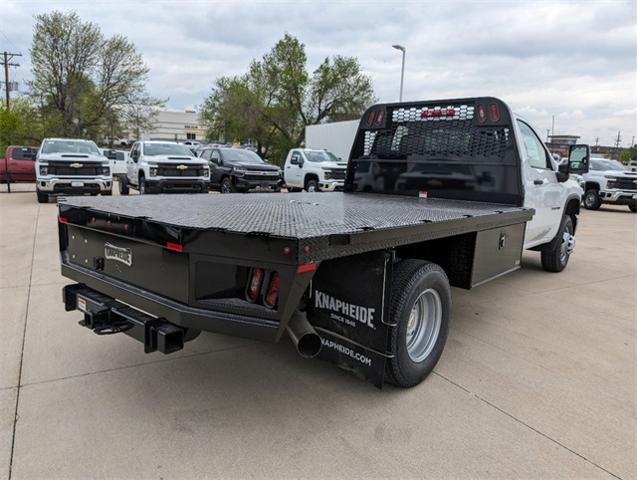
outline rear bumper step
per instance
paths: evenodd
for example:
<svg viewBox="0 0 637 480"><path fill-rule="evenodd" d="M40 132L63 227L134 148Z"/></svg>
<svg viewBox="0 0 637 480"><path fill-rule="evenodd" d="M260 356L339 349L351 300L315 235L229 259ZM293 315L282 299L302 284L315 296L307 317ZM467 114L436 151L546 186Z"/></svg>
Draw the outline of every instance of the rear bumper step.
<svg viewBox="0 0 637 480"><path fill-rule="evenodd" d="M84 319L78 323L99 335L123 333L143 343L145 352L149 353L159 351L165 354L173 353L182 349L185 341L194 338L198 332L186 336L187 330L164 320L156 318L141 312L110 297L101 294L80 284L74 284L63 287L63 298L66 311L79 310L84 314Z"/></svg>

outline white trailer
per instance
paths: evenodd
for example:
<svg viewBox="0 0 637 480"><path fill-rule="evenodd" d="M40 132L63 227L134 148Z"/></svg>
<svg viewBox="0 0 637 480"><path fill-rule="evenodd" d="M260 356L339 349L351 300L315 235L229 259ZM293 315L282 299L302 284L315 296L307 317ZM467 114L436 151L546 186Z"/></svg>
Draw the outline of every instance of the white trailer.
<svg viewBox="0 0 637 480"><path fill-rule="evenodd" d="M305 133L305 148L327 150L341 159L346 161L349 157L351 148L360 122L360 120L353 120L349 121L344 121L306 126Z"/></svg>

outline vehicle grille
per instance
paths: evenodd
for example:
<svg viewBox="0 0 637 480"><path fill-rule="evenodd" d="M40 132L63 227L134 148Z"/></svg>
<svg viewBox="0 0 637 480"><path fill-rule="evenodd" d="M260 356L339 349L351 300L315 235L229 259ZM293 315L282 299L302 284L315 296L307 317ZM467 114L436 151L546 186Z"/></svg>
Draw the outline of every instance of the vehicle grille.
<svg viewBox="0 0 637 480"><path fill-rule="evenodd" d="M272 181L280 179L278 172L267 172L263 174L251 172L248 172L242 177L249 181Z"/></svg>
<svg viewBox="0 0 637 480"><path fill-rule="evenodd" d="M175 177L199 177L204 175L203 171L203 167L199 166L190 166L186 169L178 169L176 164L175 166L159 166L157 174L158 176Z"/></svg>
<svg viewBox="0 0 637 480"><path fill-rule="evenodd" d="M98 164L90 164L79 161L77 162L49 162L48 169L48 174L60 176L92 176L101 175L102 170L102 166ZM71 167L72 164L78 164L83 165L80 167Z"/></svg>
<svg viewBox="0 0 637 480"><path fill-rule="evenodd" d="M607 187L612 189L633 190L637 190L637 176L633 177L619 178L618 177L608 180Z"/></svg>
<svg viewBox="0 0 637 480"><path fill-rule="evenodd" d="M331 170L331 174L330 178L336 180L344 180L346 177L346 170L344 169L333 169L335 170Z"/></svg>

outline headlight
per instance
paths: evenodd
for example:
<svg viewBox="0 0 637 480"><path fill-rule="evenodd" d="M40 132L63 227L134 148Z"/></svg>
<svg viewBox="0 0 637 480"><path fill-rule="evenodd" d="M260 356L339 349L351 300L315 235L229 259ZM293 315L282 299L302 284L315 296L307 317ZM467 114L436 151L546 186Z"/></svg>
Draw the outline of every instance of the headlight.
<svg viewBox="0 0 637 480"><path fill-rule="evenodd" d="M110 168L108 167L102 167L102 175L109 175L110 173Z"/></svg>
<svg viewBox="0 0 637 480"><path fill-rule="evenodd" d="M44 176L48 175L48 166L40 166L40 175Z"/></svg>
<svg viewBox="0 0 637 480"><path fill-rule="evenodd" d="M235 168L233 171L233 174L237 176L242 176L246 174L246 170L244 169L239 169Z"/></svg>
<svg viewBox="0 0 637 480"><path fill-rule="evenodd" d="M150 167L149 169L149 173L151 177L153 177L157 175L158 168L156 167Z"/></svg>
<svg viewBox="0 0 637 480"><path fill-rule="evenodd" d="M333 172L330 170L325 170L324 173L324 178L327 180L331 179L333 176Z"/></svg>
<svg viewBox="0 0 637 480"><path fill-rule="evenodd" d="M210 171L209 168L205 167L204 166L203 172L203 176L208 177L210 175Z"/></svg>

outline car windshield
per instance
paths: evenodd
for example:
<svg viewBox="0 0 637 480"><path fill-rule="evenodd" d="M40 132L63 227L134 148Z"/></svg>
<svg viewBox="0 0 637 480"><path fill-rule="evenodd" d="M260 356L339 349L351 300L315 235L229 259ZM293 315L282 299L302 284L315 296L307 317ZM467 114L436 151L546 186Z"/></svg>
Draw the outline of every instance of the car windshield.
<svg viewBox="0 0 637 480"><path fill-rule="evenodd" d="M189 148L181 144L173 143L156 143L144 142L144 155L147 156L172 155L188 157L194 156Z"/></svg>
<svg viewBox="0 0 637 480"><path fill-rule="evenodd" d="M257 154L249 150L235 149L227 149L222 151L222 153L224 162L233 163L248 163L261 164L265 163Z"/></svg>
<svg viewBox="0 0 637 480"><path fill-rule="evenodd" d="M591 170L600 170L602 171L607 170L626 170L626 167L618 161L598 158L591 158Z"/></svg>
<svg viewBox="0 0 637 480"><path fill-rule="evenodd" d="M46 140L42 148L42 154L59 153L75 153L101 156L100 151L95 143L91 141L75 140Z"/></svg>
<svg viewBox="0 0 637 480"><path fill-rule="evenodd" d="M304 153L309 162L337 162L338 158L332 153L327 151L317 150L305 150Z"/></svg>

